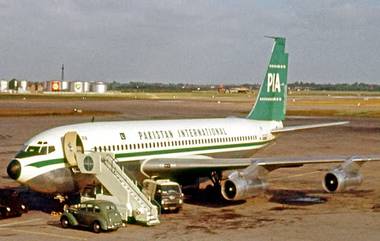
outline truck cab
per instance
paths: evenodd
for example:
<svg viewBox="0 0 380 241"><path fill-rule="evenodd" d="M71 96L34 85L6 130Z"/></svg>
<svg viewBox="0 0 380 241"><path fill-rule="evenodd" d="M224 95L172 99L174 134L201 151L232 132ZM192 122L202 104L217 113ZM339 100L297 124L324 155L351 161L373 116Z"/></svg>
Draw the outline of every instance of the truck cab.
<svg viewBox="0 0 380 241"><path fill-rule="evenodd" d="M155 200L160 206L162 210L167 211L174 211L178 212L182 207L184 194L183 196L180 185L177 182L171 181L168 179L156 179L158 180L151 179L147 179L143 181L143 193L151 200Z"/></svg>

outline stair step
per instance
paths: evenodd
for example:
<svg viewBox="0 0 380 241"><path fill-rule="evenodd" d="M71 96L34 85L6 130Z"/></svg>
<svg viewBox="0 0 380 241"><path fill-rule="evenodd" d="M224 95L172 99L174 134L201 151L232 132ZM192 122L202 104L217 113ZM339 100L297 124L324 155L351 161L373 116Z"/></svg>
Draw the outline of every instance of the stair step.
<svg viewBox="0 0 380 241"><path fill-rule="evenodd" d="M122 200L129 196L126 205L132 205L132 209L137 210L137 209L141 212L136 219L144 220L147 225L152 225L160 223L158 218L158 214L155 207L140 189L134 181L125 173L123 171L112 156L107 156L102 158L102 161L100 162L102 173L98 173L97 175L99 181L102 182L102 179L106 181L104 186L112 193L125 193L121 199ZM107 183L112 184L113 182L112 186L107 185Z"/></svg>

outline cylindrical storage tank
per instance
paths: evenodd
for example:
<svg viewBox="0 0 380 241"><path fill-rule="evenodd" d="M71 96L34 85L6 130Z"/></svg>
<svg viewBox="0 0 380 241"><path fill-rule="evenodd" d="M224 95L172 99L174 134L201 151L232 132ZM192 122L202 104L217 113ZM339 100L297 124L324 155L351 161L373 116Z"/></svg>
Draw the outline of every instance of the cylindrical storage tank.
<svg viewBox="0 0 380 241"><path fill-rule="evenodd" d="M90 90L90 83L88 81L84 81L86 82L83 82L83 92L89 92Z"/></svg>
<svg viewBox="0 0 380 241"><path fill-rule="evenodd" d="M24 91L28 90L27 89L27 84L28 84L27 80L21 80L20 83L19 90Z"/></svg>
<svg viewBox="0 0 380 241"><path fill-rule="evenodd" d="M61 84L61 90L64 91L68 91L69 89L69 82L67 81L62 81Z"/></svg>
<svg viewBox="0 0 380 241"><path fill-rule="evenodd" d="M49 81L44 81L42 87L43 85L43 90L46 91L50 90L48 88Z"/></svg>
<svg viewBox="0 0 380 241"><path fill-rule="evenodd" d="M105 83L101 82L96 82L92 84L92 92L99 93L105 93L107 90L107 85Z"/></svg>
<svg viewBox="0 0 380 241"><path fill-rule="evenodd" d="M83 83L79 81L73 81L72 83L71 81L70 87L70 91L77 93L79 93L83 92Z"/></svg>
<svg viewBox="0 0 380 241"><path fill-rule="evenodd" d="M0 92L6 92L8 88L8 81L5 80L1 80L0 83Z"/></svg>
<svg viewBox="0 0 380 241"><path fill-rule="evenodd" d="M57 92L55 91L61 91L61 82L57 80L52 80L48 82L48 86L47 89L49 91Z"/></svg>

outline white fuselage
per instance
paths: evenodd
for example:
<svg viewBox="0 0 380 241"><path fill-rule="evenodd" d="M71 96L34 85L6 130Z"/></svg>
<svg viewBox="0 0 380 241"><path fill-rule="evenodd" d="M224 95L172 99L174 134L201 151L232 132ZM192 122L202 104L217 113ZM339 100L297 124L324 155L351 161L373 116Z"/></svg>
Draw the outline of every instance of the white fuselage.
<svg viewBox="0 0 380 241"><path fill-rule="evenodd" d="M33 137L24 144L23 150L27 151L29 147L38 147L42 150L48 150L46 153L17 158L21 165L21 173L17 180L22 183L26 184L37 191L54 192L58 191L67 192L78 187L79 175L72 173L64 155L62 141L63 136L68 132L77 132L82 142L84 152L113 152L119 162L140 161L157 158L171 157L204 156L217 157L222 153L224 158L230 153L241 153L240 157L248 157L243 155L266 145L273 140L272 130L282 128L282 121L260 121L241 118L221 118L219 119L205 119L133 121L95 122L62 126L45 131ZM53 185L40 186L45 182ZM67 179L71 179L69 184Z"/></svg>

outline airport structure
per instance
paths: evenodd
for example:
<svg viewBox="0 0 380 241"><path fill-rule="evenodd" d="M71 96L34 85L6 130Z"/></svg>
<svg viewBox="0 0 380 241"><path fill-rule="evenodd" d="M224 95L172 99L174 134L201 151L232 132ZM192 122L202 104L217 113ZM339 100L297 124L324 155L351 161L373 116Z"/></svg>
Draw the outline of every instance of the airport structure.
<svg viewBox="0 0 380 241"><path fill-rule="evenodd" d="M30 82L26 80L17 80L13 79L9 81L7 80L0 80L0 93L40 93L44 92L51 93L94 93L103 94L107 92L107 84L103 82L99 81L94 82L84 81L75 81L55 80L51 80L43 82Z"/></svg>

